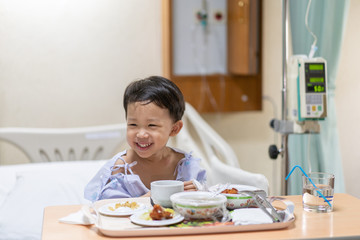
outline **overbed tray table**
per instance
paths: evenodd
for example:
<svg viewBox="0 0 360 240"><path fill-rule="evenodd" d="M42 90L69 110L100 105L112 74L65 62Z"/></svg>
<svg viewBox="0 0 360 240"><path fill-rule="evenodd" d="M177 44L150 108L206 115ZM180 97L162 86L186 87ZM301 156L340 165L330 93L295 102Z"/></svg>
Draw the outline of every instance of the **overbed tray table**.
<svg viewBox="0 0 360 240"><path fill-rule="evenodd" d="M208 240L215 239L225 239L229 240L234 239L292 239L321 238L353 236L360 236L360 199L354 197L347 194L335 194L334 199L334 211L330 213L311 213L303 211L302 206L302 199L301 195L291 196L285 196L285 198L291 201L295 204L295 221L284 228L256 231L244 231L225 233L219 227L220 233L213 232L204 234L180 235L179 234L168 236L151 235L151 230L148 236L135 237L138 239L204 239ZM51 206L45 208L42 235L42 240L55 239L114 239L104 235L93 225L89 226L75 225L60 223L58 219L81 209L81 205L71 205L67 206ZM134 237L121 237L121 239L134 239Z"/></svg>

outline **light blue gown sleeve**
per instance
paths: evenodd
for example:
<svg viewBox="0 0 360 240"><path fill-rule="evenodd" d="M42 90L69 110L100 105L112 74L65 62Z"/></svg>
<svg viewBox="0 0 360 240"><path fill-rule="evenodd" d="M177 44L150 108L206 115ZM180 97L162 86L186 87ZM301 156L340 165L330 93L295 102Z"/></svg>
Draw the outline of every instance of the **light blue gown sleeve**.
<svg viewBox="0 0 360 240"><path fill-rule="evenodd" d="M84 192L84 197L92 202L97 201L102 199L119 198L124 198L139 197L143 195L149 191L142 182L138 175L133 174L130 168L132 166L128 164L120 165L114 165L117 159L118 159L127 152L125 151L116 155L104 165L90 181L86 186ZM131 174L128 174L119 173L115 175L112 175L112 171L120 167L125 167L125 173L129 170Z"/></svg>
<svg viewBox="0 0 360 240"><path fill-rule="evenodd" d="M187 181L194 179L201 183L205 183L206 181L206 170L201 167L201 159L193 157L191 153L187 153L176 149L176 151L183 153L185 157L181 160L180 161L177 167L177 175L176 179L178 180Z"/></svg>

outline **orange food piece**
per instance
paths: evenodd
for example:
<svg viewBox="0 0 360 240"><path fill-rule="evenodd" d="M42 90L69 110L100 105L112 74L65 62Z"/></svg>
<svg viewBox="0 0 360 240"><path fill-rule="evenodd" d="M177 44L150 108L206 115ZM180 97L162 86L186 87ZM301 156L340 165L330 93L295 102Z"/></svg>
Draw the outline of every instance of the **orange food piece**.
<svg viewBox="0 0 360 240"><path fill-rule="evenodd" d="M226 189L221 192L221 193L230 194L238 194L238 190L235 188L231 188L233 189Z"/></svg>
<svg viewBox="0 0 360 240"><path fill-rule="evenodd" d="M172 219L173 218L173 214L171 212L165 211L164 212L164 218L167 219Z"/></svg>
<svg viewBox="0 0 360 240"><path fill-rule="evenodd" d="M161 220L163 218L164 212L163 208L160 206L161 205L155 204L152 211L151 211L149 215L150 215L150 217L154 220Z"/></svg>
<svg viewBox="0 0 360 240"><path fill-rule="evenodd" d="M173 218L173 214L170 212L164 210L160 205L156 204L153 206L153 210L149 213L149 215L153 220L172 219Z"/></svg>

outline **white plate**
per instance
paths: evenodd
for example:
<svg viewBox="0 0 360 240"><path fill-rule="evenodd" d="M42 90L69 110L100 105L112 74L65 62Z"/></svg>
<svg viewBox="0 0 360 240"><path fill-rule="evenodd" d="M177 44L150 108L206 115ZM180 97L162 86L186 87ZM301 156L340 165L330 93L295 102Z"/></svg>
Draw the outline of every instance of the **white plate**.
<svg viewBox="0 0 360 240"><path fill-rule="evenodd" d="M139 205L138 208L134 209L132 209L128 207L120 207L116 209L115 209L115 205L120 202L117 202L113 203L107 204L99 208L99 212L102 214L112 216L127 216L132 215L136 213L145 209L146 208L145 204L140 203L136 203ZM111 210L108 208L112 207L115 210ZM126 201L122 202L119 203L124 204Z"/></svg>
<svg viewBox="0 0 360 240"><path fill-rule="evenodd" d="M139 212L131 216L130 219L133 223L144 226L165 226L175 224L180 222L184 220L184 217L181 215L177 213L176 212L174 216L172 219L158 220L146 220L141 218L141 217L145 212L143 211L141 212Z"/></svg>

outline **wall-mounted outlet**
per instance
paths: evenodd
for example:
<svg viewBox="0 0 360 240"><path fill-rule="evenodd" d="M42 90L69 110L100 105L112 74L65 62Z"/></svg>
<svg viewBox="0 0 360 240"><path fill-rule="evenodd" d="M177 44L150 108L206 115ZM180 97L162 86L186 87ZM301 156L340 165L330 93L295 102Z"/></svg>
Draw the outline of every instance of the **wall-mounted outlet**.
<svg viewBox="0 0 360 240"><path fill-rule="evenodd" d="M212 24L226 24L226 20L227 16L226 15L226 11L222 9L213 9L209 18L209 20L211 23Z"/></svg>

